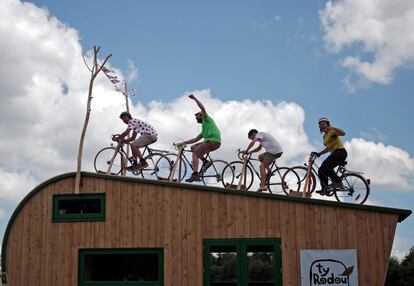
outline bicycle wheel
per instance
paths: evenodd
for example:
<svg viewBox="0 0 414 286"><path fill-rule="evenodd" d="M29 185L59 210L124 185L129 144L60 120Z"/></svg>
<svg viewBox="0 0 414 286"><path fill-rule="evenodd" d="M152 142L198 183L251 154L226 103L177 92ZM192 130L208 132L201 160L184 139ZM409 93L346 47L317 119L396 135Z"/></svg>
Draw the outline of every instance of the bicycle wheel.
<svg viewBox="0 0 414 286"><path fill-rule="evenodd" d="M162 155L157 160L155 166L155 171L157 179L168 179L172 169L173 164L172 163L166 156Z"/></svg>
<svg viewBox="0 0 414 286"><path fill-rule="evenodd" d="M288 196L290 192L291 191L304 191L305 182L306 182L307 167L303 166L295 166L291 168L283 175L282 180L284 182L284 186L283 190ZM315 189L317 184L315 176L313 172L311 172L310 175L306 192L309 194L313 193ZM295 173L298 179L298 180L295 181L295 176L292 175L291 172Z"/></svg>
<svg viewBox="0 0 414 286"><path fill-rule="evenodd" d="M148 166L143 169L135 171L132 171L133 175L140 176L145 179L157 179L156 164L156 163L163 155L159 153L152 153L144 158L148 164Z"/></svg>
<svg viewBox="0 0 414 286"><path fill-rule="evenodd" d="M178 157L176 154L172 153L167 153L169 154L163 154L158 160L156 164L156 170L157 178L160 179L168 179L170 176L173 169L174 163L177 161ZM180 183L184 178L186 174L186 165L182 160L179 167L178 165L176 168L174 178L180 177Z"/></svg>
<svg viewBox="0 0 414 286"><path fill-rule="evenodd" d="M222 187L226 185L224 185L225 180L222 178L232 178L233 176L233 170L227 166L229 166L229 164L228 163L222 160L213 160L203 167L200 173L200 177L201 177L204 184L204 185L209 186L213 186Z"/></svg>
<svg viewBox="0 0 414 286"><path fill-rule="evenodd" d="M294 187L298 188L298 186L297 182L299 181L299 177L294 170L290 170L292 169L285 167L281 167L274 170L273 171L266 182L266 186L270 193L275 194L288 194L291 189L291 185L296 186Z"/></svg>
<svg viewBox="0 0 414 286"><path fill-rule="evenodd" d="M342 178L343 188L339 189L336 189L334 193L335 197L338 202L344 202L358 204L363 204L367 199L369 195L370 188L367 182L361 175L352 173L345 173Z"/></svg>
<svg viewBox="0 0 414 286"><path fill-rule="evenodd" d="M169 178L171 174L175 162L177 162L178 158L177 154L173 153L167 153L169 154L164 154L164 157L168 157L167 158L170 162L171 166L170 167L169 173L167 175L167 170L162 171L161 169L164 167L160 166L159 165L161 177ZM183 181L187 173L187 164L183 161L185 160L181 160L181 162L175 167L175 171L174 178L179 178L179 182Z"/></svg>
<svg viewBox="0 0 414 286"><path fill-rule="evenodd" d="M96 155L94 159L94 167L96 172L99 173L106 173L108 170L111 160L115 154L116 148L112 147L106 147L99 151ZM113 164L111 168L111 174L118 175L120 174L123 168L123 164L124 156L118 151L114 159Z"/></svg>
<svg viewBox="0 0 414 286"><path fill-rule="evenodd" d="M231 169L233 173L233 178L223 176L223 183L225 187L235 188L239 183L242 174L243 162L241 161L234 161L230 163L229 163L227 167L222 171L225 173L230 174L227 169ZM241 189L246 190L247 190L252 186L254 178L254 175L252 169L247 165L246 164L245 175L241 183Z"/></svg>

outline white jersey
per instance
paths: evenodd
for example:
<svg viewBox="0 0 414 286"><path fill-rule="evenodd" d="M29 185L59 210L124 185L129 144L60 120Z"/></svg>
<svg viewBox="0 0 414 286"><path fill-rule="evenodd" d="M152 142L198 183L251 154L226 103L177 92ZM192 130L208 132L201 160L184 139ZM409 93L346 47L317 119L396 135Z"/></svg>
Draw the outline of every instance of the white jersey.
<svg viewBox="0 0 414 286"><path fill-rule="evenodd" d="M275 155L279 153L282 153L283 151L280 144L273 136L268 133L264 132L258 132L256 135L256 139L264 148L268 153Z"/></svg>

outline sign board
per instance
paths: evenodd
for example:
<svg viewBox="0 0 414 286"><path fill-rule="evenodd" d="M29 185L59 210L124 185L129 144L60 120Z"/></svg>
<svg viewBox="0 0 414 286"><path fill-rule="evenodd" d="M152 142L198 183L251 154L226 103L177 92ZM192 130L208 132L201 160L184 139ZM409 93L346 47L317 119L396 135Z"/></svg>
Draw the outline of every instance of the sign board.
<svg viewBox="0 0 414 286"><path fill-rule="evenodd" d="M358 286L357 254L356 249L317 249L319 250L302 249L300 252L301 274L301 286Z"/></svg>

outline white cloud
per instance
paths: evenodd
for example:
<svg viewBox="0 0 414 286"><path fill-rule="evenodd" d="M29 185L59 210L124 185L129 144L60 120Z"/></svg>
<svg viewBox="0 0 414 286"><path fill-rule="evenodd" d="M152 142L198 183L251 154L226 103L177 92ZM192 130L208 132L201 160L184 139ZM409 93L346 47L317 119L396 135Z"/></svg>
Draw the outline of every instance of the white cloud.
<svg viewBox="0 0 414 286"><path fill-rule="evenodd" d="M350 141L345 143L349 156L347 161L349 162L349 169L355 169L355 171L363 171L367 177L371 179L372 188L393 189L400 191L413 191L414 175L414 158L410 157L410 154L399 148L389 145L387 146L382 143L376 143L362 139L355 138Z"/></svg>
<svg viewBox="0 0 414 286"><path fill-rule="evenodd" d="M295 103L282 102L275 104L269 101L228 101L224 102L216 98L212 97L209 90L202 90L193 92L205 105L208 113L213 117L221 130L223 139L222 146L215 154L229 160L235 160L235 149L244 148L248 145L247 133L252 128L269 132L279 140L284 148L284 160L290 160L295 157L307 153L311 148L303 128L304 118L304 110ZM180 139L190 139L199 134L201 126L195 122L194 113L198 111L196 104L185 95L169 103L152 102L147 110L140 106L135 107L133 112L153 124L158 129L160 136L158 145L163 148L168 148L171 143Z"/></svg>
<svg viewBox="0 0 414 286"><path fill-rule="evenodd" d="M396 235L394 240L391 256L393 256L397 257L400 261L408 254L410 247L412 247L408 238Z"/></svg>
<svg viewBox="0 0 414 286"><path fill-rule="evenodd" d="M3 203L18 202L26 195L28 191L32 190L35 186L41 183L35 179L27 170L25 170L19 173L15 172L7 172L0 168L0 178L1 186L0 197L0 201ZM2 209L0 209L0 219L2 215Z"/></svg>
<svg viewBox="0 0 414 286"><path fill-rule="evenodd" d="M33 5L13 1L1 2L0 36L9 41L2 41L0 45L0 55L4 61L0 68L0 73L4 75L0 80L1 125L0 130L5 135L0 142L0 186L0 197L2 201L17 202L28 192L41 182L58 174L75 170L79 138L84 118L90 73L84 65L78 33L47 14L48 12ZM223 145L213 156L232 160L236 159L234 151L238 148L244 148L248 144L247 133L250 128L271 132L279 139L285 149L284 162L311 150L303 125L305 118L304 111L298 104L285 102L275 103L268 101L222 101L212 96L209 90L199 90L194 92L204 103L208 111L216 121L223 133ZM92 162L97 151L110 143L110 134L122 132L126 127L117 116L125 109L123 96L113 90L112 85L102 73L95 81L91 115L84 146L83 169L93 171ZM195 103L185 94L170 102L151 102L147 107L139 103L131 107L131 113L153 124L160 134L157 146L163 149L170 149L173 141L195 137L200 131L200 126L194 121L194 114L198 109ZM90 51L86 56L86 62L91 63ZM123 72L115 70L121 80ZM11 72L17 65L20 72ZM32 28L28 29L19 29L19 25ZM135 65L131 63L131 71L136 70Z"/></svg>
<svg viewBox="0 0 414 286"><path fill-rule="evenodd" d="M367 81L382 84L389 84L393 79L393 73L397 68L408 65L414 61L414 0L366 0L362 1L356 0L327 1L325 8L320 11L320 17L325 34L324 38L327 49L332 52L354 53L346 56L342 61L342 66L348 68L363 80L350 81L349 76L344 83L353 91L358 88L363 88L367 86Z"/></svg>

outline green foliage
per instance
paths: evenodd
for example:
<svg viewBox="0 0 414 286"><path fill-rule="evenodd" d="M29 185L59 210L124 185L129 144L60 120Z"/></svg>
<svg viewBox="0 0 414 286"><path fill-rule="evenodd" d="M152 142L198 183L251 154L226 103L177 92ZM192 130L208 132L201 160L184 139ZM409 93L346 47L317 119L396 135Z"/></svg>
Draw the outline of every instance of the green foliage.
<svg viewBox="0 0 414 286"><path fill-rule="evenodd" d="M259 281L263 282L268 281L274 281L274 273L275 271L274 266L275 266L274 262L273 253L262 252L258 252L249 257L249 269L248 271L249 281Z"/></svg>
<svg viewBox="0 0 414 286"><path fill-rule="evenodd" d="M414 247L412 247L407 255L402 259L401 264L396 257L391 257L388 270L385 286L410 286L414 285Z"/></svg>
<svg viewBox="0 0 414 286"><path fill-rule="evenodd" d="M237 270L236 269L237 261L237 257L235 253L219 253L215 255L210 255L210 273L212 282L225 282L236 281Z"/></svg>
<svg viewBox="0 0 414 286"><path fill-rule="evenodd" d="M267 252L255 252L248 256L248 277L249 281L266 282L273 282L275 279L275 262L273 253ZM210 272L211 282L233 282L237 281L237 257L235 253L215 253L210 256Z"/></svg>

